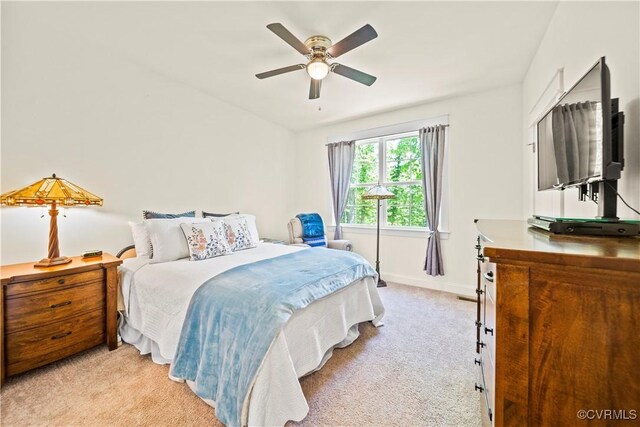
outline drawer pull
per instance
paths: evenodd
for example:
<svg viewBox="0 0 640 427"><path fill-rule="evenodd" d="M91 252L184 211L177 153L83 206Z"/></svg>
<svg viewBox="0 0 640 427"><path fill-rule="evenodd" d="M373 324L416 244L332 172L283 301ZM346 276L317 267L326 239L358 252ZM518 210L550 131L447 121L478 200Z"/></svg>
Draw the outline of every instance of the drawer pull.
<svg viewBox="0 0 640 427"><path fill-rule="evenodd" d="M67 332L52 336L51 339L53 340L60 339L72 334L72 331L67 331Z"/></svg>
<svg viewBox="0 0 640 427"><path fill-rule="evenodd" d="M65 279L63 278L58 280L58 284L63 284L65 283Z"/></svg>
<svg viewBox="0 0 640 427"><path fill-rule="evenodd" d="M492 271L490 271L488 272L483 274L483 275L486 280L490 282L494 282L494 278L493 280L494 275Z"/></svg>
<svg viewBox="0 0 640 427"><path fill-rule="evenodd" d="M481 360L479 359L474 359L474 364L481 365Z"/></svg>
<svg viewBox="0 0 640 427"><path fill-rule="evenodd" d="M475 390L481 392L485 391L484 390L484 387L481 386L476 383L475 384Z"/></svg>
<svg viewBox="0 0 640 427"><path fill-rule="evenodd" d="M480 254L475 258L480 262L484 262L485 258L482 254Z"/></svg>
<svg viewBox="0 0 640 427"><path fill-rule="evenodd" d="M71 301L65 301L65 302L54 304L49 307L52 308L52 309L64 306L69 305L73 302Z"/></svg>
<svg viewBox="0 0 640 427"><path fill-rule="evenodd" d="M479 340L478 345L482 348L484 348L486 345L484 342L480 341Z"/></svg>
<svg viewBox="0 0 640 427"><path fill-rule="evenodd" d="M492 336L494 335L494 331L493 328L489 328L485 327L484 330L485 328L485 334L491 334Z"/></svg>

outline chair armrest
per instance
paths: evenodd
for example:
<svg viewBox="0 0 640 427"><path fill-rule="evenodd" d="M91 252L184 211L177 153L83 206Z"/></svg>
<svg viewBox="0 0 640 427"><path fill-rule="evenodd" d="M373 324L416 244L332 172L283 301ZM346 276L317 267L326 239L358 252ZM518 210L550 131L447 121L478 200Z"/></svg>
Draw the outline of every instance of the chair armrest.
<svg viewBox="0 0 640 427"><path fill-rule="evenodd" d="M326 243L329 248L343 250L348 251L352 251L353 248L351 243L350 240L330 240Z"/></svg>
<svg viewBox="0 0 640 427"><path fill-rule="evenodd" d="M119 251L116 256L117 257L121 259L133 258L136 257L135 245L129 245Z"/></svg>

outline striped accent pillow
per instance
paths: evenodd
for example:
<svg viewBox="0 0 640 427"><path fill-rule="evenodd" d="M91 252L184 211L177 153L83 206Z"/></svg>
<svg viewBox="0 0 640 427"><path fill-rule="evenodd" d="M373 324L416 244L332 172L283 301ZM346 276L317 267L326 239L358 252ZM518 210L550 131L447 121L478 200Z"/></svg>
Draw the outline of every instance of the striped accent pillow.
<svg viewBox="0 0 640 427"><path fill-rule="evenodd" d="M183 217L191 217L191 218L195 217L195 210L190 211L178 214L174 214L160 213L153 211L143 210L143 219L171 219Z"/></svg>
<svg viewBox="0 0 640 427"><path fill-rule="evenodd" d="M202 214L204 218L208 217L212 217L219 218L225 217L236 214L239 214L239 211L235 212L227 213L228 214L212 213L203 211Z"/></svg>

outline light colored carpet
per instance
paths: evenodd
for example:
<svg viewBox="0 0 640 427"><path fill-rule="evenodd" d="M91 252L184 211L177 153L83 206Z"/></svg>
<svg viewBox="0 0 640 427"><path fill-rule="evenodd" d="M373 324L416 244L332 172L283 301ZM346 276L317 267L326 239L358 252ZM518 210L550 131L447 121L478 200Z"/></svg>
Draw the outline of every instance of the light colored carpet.
<svg viewBox="0 0 640 427"><path fill-rule="evenodd" d="M473 303L458 300L453 295L423 289L392 284L380 290L386 309L385 326L377 329L368 324L361 325L361 337L349 347L337 350L323 369L302 379L301 384L310 406L309 415L301 423L289 423L288 426L350 425L355 426L479 426L480 394L472 390L477 374L473 364L475 307ZM126 344L112 353L101 347L51 365L8 379L1 391L2 426L119 426L142 425L165 426L187 425L219 426L212 409L193 394L186 385L167 379L168 367L154 364L149 357L139 355L135 348Z"/></svg>

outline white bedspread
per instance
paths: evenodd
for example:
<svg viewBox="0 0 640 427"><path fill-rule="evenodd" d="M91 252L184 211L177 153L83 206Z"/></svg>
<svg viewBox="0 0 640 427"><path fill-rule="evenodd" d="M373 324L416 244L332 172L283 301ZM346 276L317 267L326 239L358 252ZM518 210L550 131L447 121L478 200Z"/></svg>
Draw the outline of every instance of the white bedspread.
<svg viewBox="0 0 640 427"><path fill-rule="evenodd" d="M273 344L258 373L251 393L243 412L243 419L247 425L282 425L289 420L299 421L307 415L308 407L297 378L320 368L330 356L334 347L348 345L358 337L357 324L371 319L377 327L384 313L384 308L379 297L374 279L367 278L356 282L343 290L316 302L294 314ZM262 243L253 249L237 252L232 255L194 262L186 260L150 265L147 258L125 259L121 269L121 284L126 314L120 333L124 341L133 344L144 354L150 353L155 363L170 363L174 357L182 326L191 297L198 287L208 279L236 266L305 249L299 247Z"/></svg>

